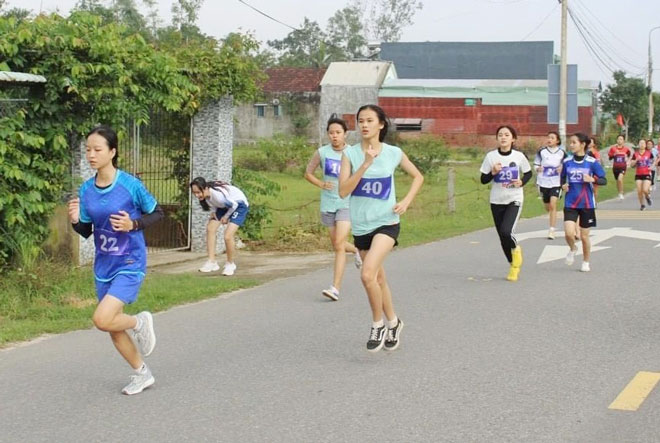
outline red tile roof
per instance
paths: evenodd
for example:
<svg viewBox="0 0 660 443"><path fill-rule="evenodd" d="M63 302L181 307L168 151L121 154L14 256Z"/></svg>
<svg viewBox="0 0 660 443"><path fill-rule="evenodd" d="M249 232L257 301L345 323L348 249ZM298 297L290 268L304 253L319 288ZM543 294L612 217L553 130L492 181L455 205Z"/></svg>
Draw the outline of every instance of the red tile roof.
<svg viewBox="0 0 660 443"><path fill-rule="evenodd" d="M267 93L286 92L316 92L320 90L320 83L327 68L304 68L284 67L268 68L265 72L269 77L264 86L263 91Z"/></svg>

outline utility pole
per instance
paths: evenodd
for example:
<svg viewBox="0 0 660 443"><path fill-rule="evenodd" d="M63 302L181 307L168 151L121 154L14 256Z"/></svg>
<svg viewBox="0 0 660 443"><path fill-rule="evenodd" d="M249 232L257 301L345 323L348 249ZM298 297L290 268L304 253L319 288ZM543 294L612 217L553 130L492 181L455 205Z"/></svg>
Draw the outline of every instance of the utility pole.
<svg viewBox="0 0 660 443"><path fill-rule="evenodd" d="M567 28L568 0L559 0L562 6L561 21L561 32L560 75L559 106L559 133L562 140L566 140L567 100Z"/></svg>
<svg viewBox="0 0 660 443"><path fill-rule="evenodd" d="M652 139L653 131L653 126L654 110L653 101L652 78L653 73L652 60L651 35L654 30L660 29L660 26L652 28L649 32L648 55L648 83L649 97L648 120L648 137Z"/></svg>

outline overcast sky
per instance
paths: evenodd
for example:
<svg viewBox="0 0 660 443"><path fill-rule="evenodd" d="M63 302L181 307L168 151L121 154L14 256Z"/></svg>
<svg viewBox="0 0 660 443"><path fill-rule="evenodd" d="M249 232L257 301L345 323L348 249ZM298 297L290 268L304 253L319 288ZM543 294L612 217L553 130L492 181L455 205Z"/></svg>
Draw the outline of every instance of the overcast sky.
<svg viewBox="0 0 660 443"><path fill-rule="evenodd" d="M560 53L560 23L561 7L556 0L424 0L424 9L416 14L414 25L405 28L401 41L492 41L553 40L556 54ZM647 76L649 29L660 25L660 0L568 0L570 6L587 27L596 37L602 48L596 48L610 68L625 69L629 74ZM267 40L282 38L292 30L263 16L236 0L204 0L198 24L204 33L219 37L236 30L251 31L265 45ZM305 17L317 21L324 29L328 19L337 10L349 4L350 0L244 0L254 7L289 25L299 26ZM584 80L601 80L604 86L612 80L607 67L598 67L569 17L568 62L579 64L579 79ZM77 0L8 0L9 5L38 11L67 13ZM654 64L653 89L660 92L660 29L651 34ZM158 0L160 14L166 22L170 19L171 0Z"/></svg>

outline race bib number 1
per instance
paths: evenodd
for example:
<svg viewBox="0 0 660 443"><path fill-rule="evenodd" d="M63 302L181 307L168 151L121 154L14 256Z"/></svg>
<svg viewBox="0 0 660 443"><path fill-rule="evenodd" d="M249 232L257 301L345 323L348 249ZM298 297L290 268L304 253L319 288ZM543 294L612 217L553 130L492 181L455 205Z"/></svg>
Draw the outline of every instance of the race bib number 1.
<svg viewBox="0 0 660 443"><path fill-rule="evenodd" d="M513 180L518 180L519 174L518 167L514 167L504 166L498 174L495 175L494 180L497 183L505 184L510 184Z"/></svg>
<svg viewBox="0 0 660 443"><path fill-rule="evenodd" d="M331 159L329 158L325 158L324 173L326 176L339 177L341 162L340 160Z"/></svg>
<svg viewBox="0 0 660 443"><path fill-rule="evenodd" d="M588 176L590 171L589 168L570 168L568 171L568 183L584 183L584 176Z"/></svg>
<svg viewBox="0 0 660 443"><path fill-rule="evenodd" d="M392 186L392 177L378 178L362 178L359 182L352 194L354 196L373 198L382 200L386 200L389 198Z"/></svg>
<svg viewBox="0 0 660 443"><path fill-rule="evenodd" d="M94 238L96 249L99 253L106 255L124 255L128 254L129 239L129 235L125 233L111 231L100 229L94 229Z"/></svg>

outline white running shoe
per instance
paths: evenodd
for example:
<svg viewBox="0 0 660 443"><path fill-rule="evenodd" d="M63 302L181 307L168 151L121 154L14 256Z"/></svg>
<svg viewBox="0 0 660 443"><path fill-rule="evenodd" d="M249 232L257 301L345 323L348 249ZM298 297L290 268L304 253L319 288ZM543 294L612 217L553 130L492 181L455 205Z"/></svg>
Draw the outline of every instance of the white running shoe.
<svg viewBox="0 0 660 443"><path fill-rule="evenodd" d="M363 262L359 252L357 252L353 255L355 255L354 260L355 266L357 269L361 269Z"/></svg>
<svg viewBox="0 0 660 443"><path fill-rule="evenodd" d="M590 267L589 262L583 262L580 271L583 272L590 272Z"/></svg>
<svg viewBox="0 0 660 443"><path fill-rule="evenodd" d="M622 200L624 199L624 195L623 194L619 194L618 197L621 201Z"/></svg>
<svg viewBox="0 0 660 443"><path fill-rule="evenodd" d="M339 291L333 286L329 286L331 287L322 291L322 294L327 297L334 301L337 301L339 297Z"/></svg>
<svg viewBox="0 0 660 443"><path fill-rule="evenodd" d="M139 352L145 357L149 356L154 350L156 343L156 337L153 324L153 317L151 313L144 310L135 316L140 318L141 326L139 330L134 330L134 335Z"/></svg>
<svg viewBox="0 0 660 443"><path fill-rule="evenodd" d="M145 389L151 386L156 382L150 370L147 368L145 374L138 374L131 376L131 382L126 386L122 389L122 393L126 395L132 395L140 393Z"/></svg>
<svg viewBox="0 0 660 443"><path fill-rule="evenodd" d="M234 275L235 271L238 267L233 263L226 262L223 268L222 275L226 276L230 276Z"/></svg>
<svg viewBox="0 0 660 443"><path fill-rule="evenodd" d="M569 250L569 251L565 259L565 261L566 265L570 266L573 265L575 258L575 254L576 256L577 249L573 250Z"/></svg>
<svg viewBox="0 0 660 443"><path fill-rule="evenodd" d="M199 268L199 272L207 273L211 272L218 271L220 268L217 262L213 261L207 260L201 268Z"/></svg>
<svg viewBox="0 0 660 443"><path fill-rule="evenodd" d="M551 228L548 233L547 238L553 240L555 239L555 230Z"/></svg>

